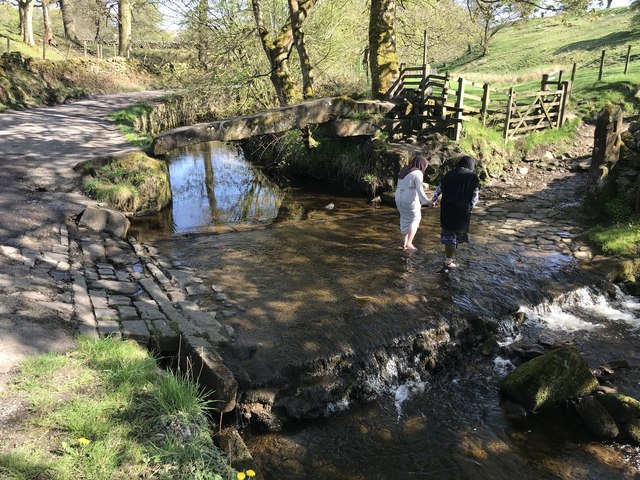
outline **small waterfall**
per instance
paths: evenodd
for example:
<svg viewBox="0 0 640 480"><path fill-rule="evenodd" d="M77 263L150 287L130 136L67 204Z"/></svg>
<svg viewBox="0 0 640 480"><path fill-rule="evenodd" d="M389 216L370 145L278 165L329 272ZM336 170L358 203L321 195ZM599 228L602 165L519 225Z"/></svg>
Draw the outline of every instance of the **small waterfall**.
<svg viewBox="0 0 640 480"><path fill-rule="evenodd" d="M593 331L604 328L611 322L626 324L634 330L640 330L640 301L636 298L627 295L619 288L614 286L610 291L604 292L597 291L589 287L584 287L559 297L552 302L538 305L534 307L523 307L519 310L525 315L527 321L534 324L545 326L551 330L568 332L583 331Z"/></svg>

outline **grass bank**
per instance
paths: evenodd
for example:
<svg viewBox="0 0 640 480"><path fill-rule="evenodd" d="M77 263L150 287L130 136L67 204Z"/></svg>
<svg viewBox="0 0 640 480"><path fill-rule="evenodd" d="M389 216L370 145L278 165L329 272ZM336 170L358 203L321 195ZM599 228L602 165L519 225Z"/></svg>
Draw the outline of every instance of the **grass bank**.
<svg viewBox="0 0 640 480"><path fill-rule="evenodd" d="M65 355L47 354L27 359L20 367L18 376L2 395L20 403L15 410L23 412L19 417L19 428L12 428L12 442L0 446L0 478L15 480L37 479L42 480L109 480L120 479L225 480L238 477L212 439L213 427L208 415L212 405L208 397L190 377L165 372L157 367L156 360L134 342L107 338L98 340L81 339L76 350Z"/></svg>

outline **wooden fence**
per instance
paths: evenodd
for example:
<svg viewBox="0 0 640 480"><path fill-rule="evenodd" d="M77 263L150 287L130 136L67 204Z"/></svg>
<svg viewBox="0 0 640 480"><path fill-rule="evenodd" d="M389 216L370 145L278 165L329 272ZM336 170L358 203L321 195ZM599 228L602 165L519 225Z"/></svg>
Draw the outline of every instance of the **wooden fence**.
<svg viewBox="0 0 640 480"><path fill-rule="evenodd" d="M460 78L452 80L448 73L441 75L431 72L427 66L417 67L406 67L402 64L399 77L385 95L385 99L403 106L393 112L395 126L392 130L396 132L402 129L405 133L425 130L444 131L454 140L459 140L463 122L473 117L479 117L484 126L489 122L502 124L505 140L511 139L518 134L551 128L558 128L563 125L569 96L571 82L562 80L562 72L543 76L540 92L517 92L512 88L507 91L491 88L489 84L481 84Z"/></svg>

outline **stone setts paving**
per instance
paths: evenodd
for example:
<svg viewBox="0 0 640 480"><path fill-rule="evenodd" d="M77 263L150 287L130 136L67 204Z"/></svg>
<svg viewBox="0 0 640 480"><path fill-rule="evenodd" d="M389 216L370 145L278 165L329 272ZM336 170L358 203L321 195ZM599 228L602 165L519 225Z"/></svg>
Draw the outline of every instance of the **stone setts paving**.
<svg viewBox="0 0 640 480"><path fill-rule="evenodd" d="M231 307L225 295L206 287L203 282L191 269L175 267L159 255L153 247L140 245L133 237L127 242L104 234L82 229L74 230L71 236L67 225L60 225L59 230L59 242L48 251L41 251L4 245L0 247L0 254L31 269L44 268L50 276L62 284L69 286L68 302L50 308L66 309L69 319L73 320L73 312L79 334L94 338L109 336L132 339L155 353L175 355L182 349L199 357L196 361L205 363L201 383L209 383L216 392L227 392L228 397L218 399L226 402L221 409L228 412L234 408L237 384L216 353L216 346L228 342L234 330L230 327L226 328L216 319L218 311L202 311L196 302L198 295L211 294L225 310ZM47 296L36 297L35 301L49 301ZM34 292L22 292L27 295Z"/></svg>

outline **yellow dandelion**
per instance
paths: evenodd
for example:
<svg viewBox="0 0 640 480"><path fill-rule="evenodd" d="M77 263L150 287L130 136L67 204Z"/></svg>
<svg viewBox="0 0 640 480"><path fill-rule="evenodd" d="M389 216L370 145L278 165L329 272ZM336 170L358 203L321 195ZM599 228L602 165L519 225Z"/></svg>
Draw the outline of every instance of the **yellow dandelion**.
<svg viewBox="0 0 640 480"><path fill-rule="evenodd" d="M83 446L85 446L92 442L88 439L83 437L81 437L77 439L79 444L80 444Z"/></svg>
<svg viewBox="0 0 640 480"><path fill-rule="evenodd" d="M249 477L254 477L256 476L256 472L251 469L250 469L246 471L246 475Z"/></svg>
<svg viewBox="0 0 640 480"><path fill-rule="evenodd" d="M246 476L244 472L238 472L237 475L237 479L240 480L245 480Z"/></svg>

